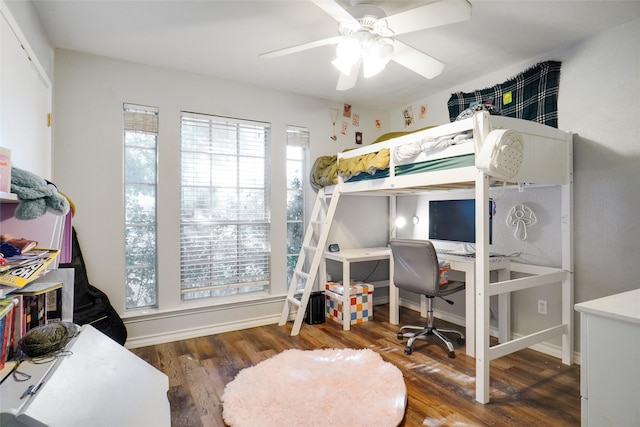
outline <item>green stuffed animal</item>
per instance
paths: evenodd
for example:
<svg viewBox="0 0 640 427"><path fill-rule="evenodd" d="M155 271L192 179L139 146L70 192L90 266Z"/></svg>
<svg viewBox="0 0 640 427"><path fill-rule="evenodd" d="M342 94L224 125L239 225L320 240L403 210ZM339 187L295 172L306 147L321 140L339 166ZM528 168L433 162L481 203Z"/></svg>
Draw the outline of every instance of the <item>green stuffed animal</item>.
<svg viewBox="0 0 640 427"><path fill-rule="evenodd" d="M66 215L69 211L70 205L66 197L58 193L56 186L37 175L28 171L14 167L12 167L11 180L11 191L17 195L20 201L15 213L16 218L22 220L28 220L37 218L43 215L48 211L58 215Z"/></svg>

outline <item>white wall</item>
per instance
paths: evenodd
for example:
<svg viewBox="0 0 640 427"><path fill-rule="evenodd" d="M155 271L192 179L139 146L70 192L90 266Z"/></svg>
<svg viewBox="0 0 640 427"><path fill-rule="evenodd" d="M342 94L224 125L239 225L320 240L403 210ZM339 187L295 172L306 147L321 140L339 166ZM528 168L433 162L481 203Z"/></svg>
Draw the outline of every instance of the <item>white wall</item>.
<svg viewBox="0 0 640 427"><path fill-rule="evenodd" d="M0 0L0 145L10 149L12 154L12 166L28 170L46 179L51 179L52 169L51 160L52 156L51 129L48 125L48 115L51 111L52 100L51 95L52 91L50 75L41 64L39 53L48 60L48 53L54 53L43 33L34 30L41 24L31 2L14 2L6 3ZM31 31L24 32L23 27Z"/></svg>
<svg viewBox="0 0 640 427"><path fill-rule="evenodd" d="M326 101L254 87L204 76L134 64L72 51L56 50L54 98L54 172L56 183L75 203L77 211L74 221L87 266L89 282L107 293L118 312L125 317L131 342L164 340L276 322L283 305L283 295L286 289L286 229L285 134L286 124L307 127L311 134L311 159L355 146L354 127L345 135L341 135L338 121L338 142L331 141L332 126L329 108L342 108ZM179 123L181 110L270 122L272 127L272 295L259 302L234 301L224 305L212 300L184 303L180 299L178 250L179 232ZM124 307L124 212L122 190L122 107L125 102L159 107L159 174L158 229L160 301L158 310L145 313L126 313ZM375 129L374 121L378 118L388 122L388 113L354 106L351 111L360 115L360 130L369 141L384 131ZM369 231L364 223L351 221L333 228L335 235L366 235ZM386 229L382 229L381 238L386 238Z"/></svg>
<svg viewBox="0 0 640 427"><path fill-rule="evenodd" d="M391 115L392 129L403 129L401 110L411 104L415 113L420 104L428 104L428 114L424 120L416 120L411 129L448 122L447 101L453 92L466 92L492 86L505 80L543 60L562 60L559 96L559 129L574 132L574 164L575 302L581 302L637 288L640 275L639 253L640 225L637 219L640 208L640 125L637 102L640 97L640 20L603 32L584 41L459 85L448 90L398 107ZM559 293L544 289L537 291L521 292L514 295L513 325L515 333L526 333L530 325L547 323L560 316ZM505 196L505 208L518 201L532 204L539 218L558 221L559 201L551 188ZM548 237L558 232L548 221L537 225L527 250L537 253L531 261L560 266L560 259ZM496 244L515 248L514 239L498 228ZM549 315L545 318L534 311L538 297L549 301ZM576 313L576 348L579 348L579 318ZM409 206L407 215L411 215L413 207Z"/></svg>

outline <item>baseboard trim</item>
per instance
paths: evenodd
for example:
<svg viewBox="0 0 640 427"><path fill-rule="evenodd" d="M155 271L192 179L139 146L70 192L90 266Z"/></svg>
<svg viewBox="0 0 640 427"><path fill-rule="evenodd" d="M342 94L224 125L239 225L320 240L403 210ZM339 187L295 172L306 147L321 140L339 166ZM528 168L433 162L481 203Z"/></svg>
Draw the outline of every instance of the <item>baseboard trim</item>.
<svg viewBox="0 0 640 427"><path fill-rule="evenodd" d="M161 333L142 336L127 340L125 347L130 349L142 347L195 338L211 335L273 324L279 321L279 315L274 315L249 319L238 322L219 323L214 325L184 329L167 333Z"/></svg>

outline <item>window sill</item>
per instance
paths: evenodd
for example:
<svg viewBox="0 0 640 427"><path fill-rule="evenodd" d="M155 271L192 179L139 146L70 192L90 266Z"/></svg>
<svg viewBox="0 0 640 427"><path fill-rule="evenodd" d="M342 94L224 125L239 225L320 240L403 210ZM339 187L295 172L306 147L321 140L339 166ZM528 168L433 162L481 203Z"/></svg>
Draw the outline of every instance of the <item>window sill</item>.
<svg viewBox="0 0 640 427"><path fill-rule="evenodd" d="M283 302L286 297L286 294L277 295L273 295L265 293L256 294L218 298L210 298L199 300L195 300L183 301L179 307L167 309L151 308L129 310L121 316L123 320L132 321L146 319L161 318L178 316L182 315L230 309L262 304L276 301Z"/></svg>

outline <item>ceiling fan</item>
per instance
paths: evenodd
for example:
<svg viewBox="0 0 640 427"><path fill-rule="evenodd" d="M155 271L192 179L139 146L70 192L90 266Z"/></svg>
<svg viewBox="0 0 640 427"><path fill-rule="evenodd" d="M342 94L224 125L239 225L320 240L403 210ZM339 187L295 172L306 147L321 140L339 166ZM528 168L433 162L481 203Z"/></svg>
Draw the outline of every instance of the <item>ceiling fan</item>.
<svg viewBox="0 0 640 427"><path fill-rule="evenodd" d="M354 87L362 66L364 77L370 77L382 71L387 63L391 60L430 80L440 74L444 68L444 63L398 40L393 36L468 20L471 16L471 4L466 0L441 0L389 16L379 7L351 0L350 12L335 0L310 0L338 22L339 35L261 54L259 58L273 58L327 45L337 45L336 57L331 63L341 71L336 90L346 90Z"/></svg>

